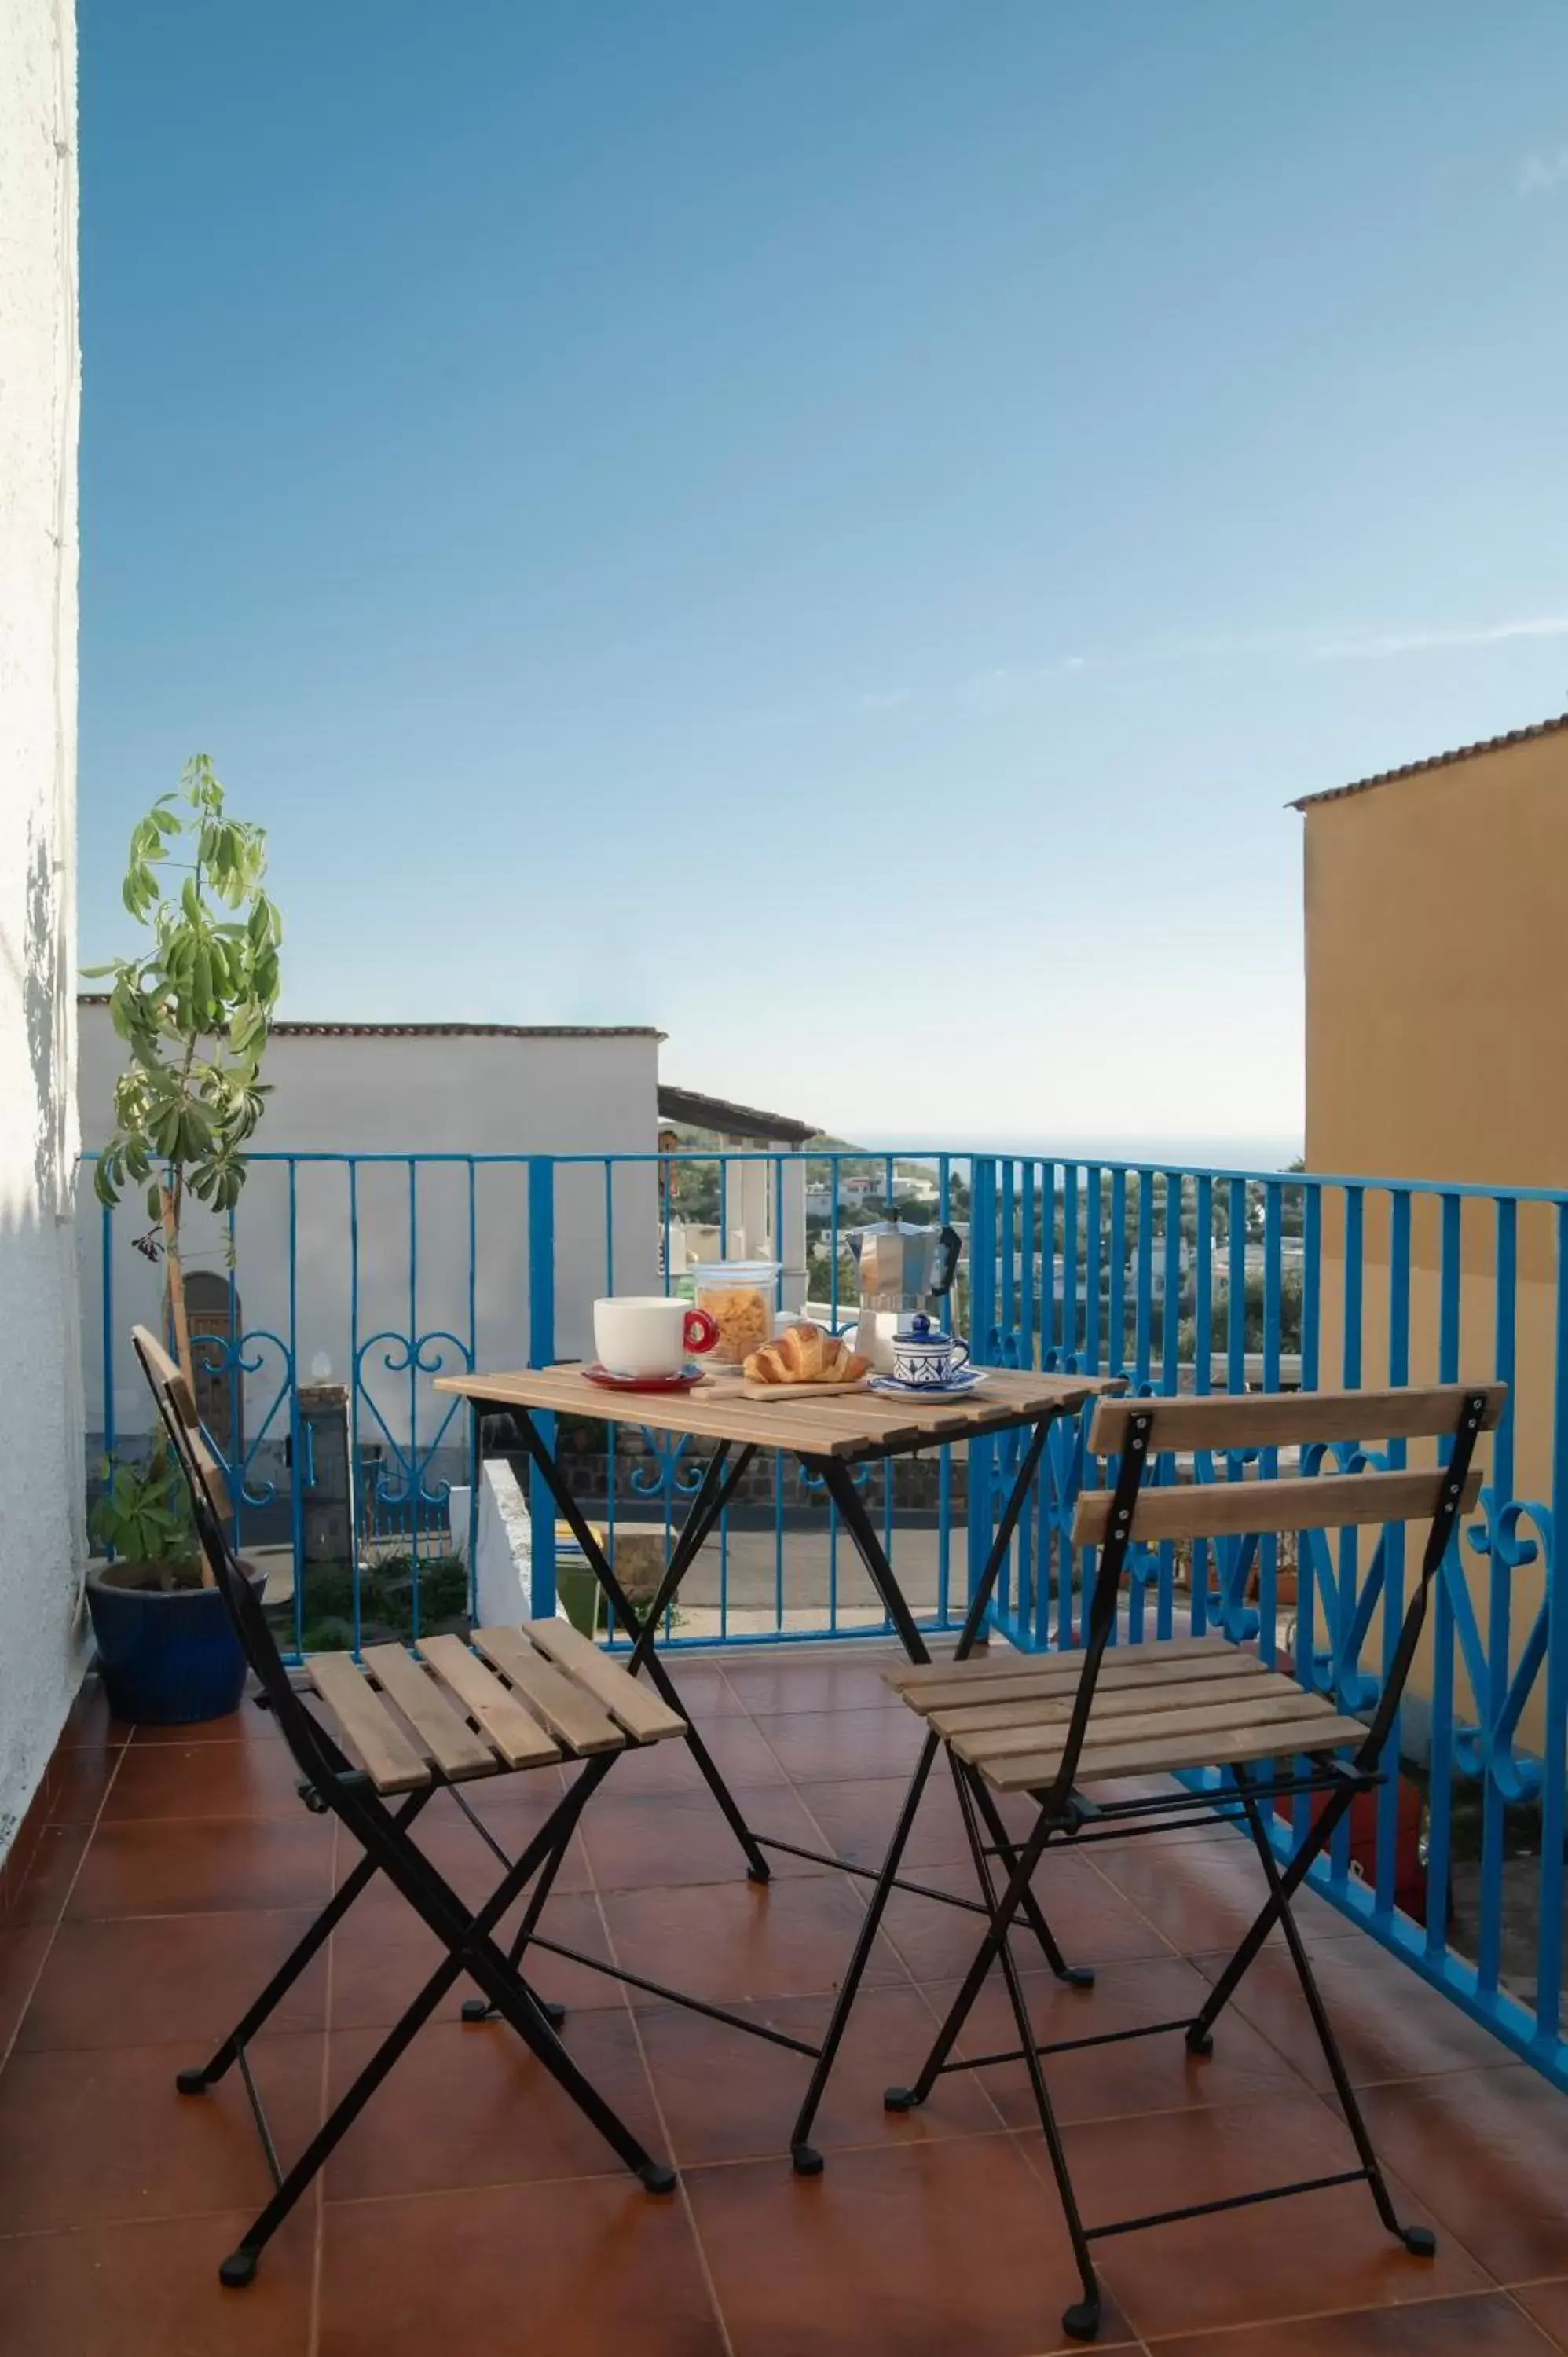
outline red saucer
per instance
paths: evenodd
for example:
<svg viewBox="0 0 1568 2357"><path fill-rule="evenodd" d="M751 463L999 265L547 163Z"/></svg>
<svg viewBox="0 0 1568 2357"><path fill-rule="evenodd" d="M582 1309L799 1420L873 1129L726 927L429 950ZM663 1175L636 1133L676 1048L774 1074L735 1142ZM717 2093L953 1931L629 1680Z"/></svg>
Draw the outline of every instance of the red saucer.
<svg viewBox="0 0 1568 2357"><path fill-rule="evenodd" d="M703 1380L704 1370L692 1369L671 1375L632 1375L617 1373L596 1361L585 1366L582 1371L586 1380L601 1387L617 1391L664 1394L687 1392Z"/></svg>

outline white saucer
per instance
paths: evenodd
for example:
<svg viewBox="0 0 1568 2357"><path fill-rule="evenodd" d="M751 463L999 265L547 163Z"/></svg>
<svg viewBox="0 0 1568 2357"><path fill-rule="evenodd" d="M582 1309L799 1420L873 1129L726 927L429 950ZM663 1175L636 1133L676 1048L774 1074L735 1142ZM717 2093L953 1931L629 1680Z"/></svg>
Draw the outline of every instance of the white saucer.
<svg viewBox="0 0 1568 2357"><path fill-rule="evenodd" d="M869 1378L868 1387L871 1391L906 1399L923 1399L940 1402L959 1400L983 1387L987 1371L979 1369L972 1372L965 1370L954 1379L940 1386L929 1384L908 1384L891 1375L875 1374Z"/></svg>

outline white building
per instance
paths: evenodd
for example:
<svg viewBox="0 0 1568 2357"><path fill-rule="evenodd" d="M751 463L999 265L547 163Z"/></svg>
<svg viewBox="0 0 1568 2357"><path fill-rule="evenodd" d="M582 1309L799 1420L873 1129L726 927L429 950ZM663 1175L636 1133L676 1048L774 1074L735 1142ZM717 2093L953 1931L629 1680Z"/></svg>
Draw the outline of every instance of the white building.
<svg viewBox="0 0 1568 2357"><path fill-rule="evenodd" d="M226 1226L192 1204L185 1215L184 1256L193 1332L243 1336L242 1371L201 1378L203 1418L225 1455L252 1455L252 1493L277 1480L290 1423L286 1372L349 1385L360 1443L381 1447L396 1488L395 1452L413 1440L427 1448L452 1410L433 1380L465 1364L522 1366L532 1356L528 1157L557 1157L553 1178L553 1351L562 1358L592 1356L592 1301L606 1291L659 1291L667 1225L673 1277L699 1258L773 1257L785 1264L787 1307L804 1298L803 1158L810 1125L659 1083L660 1031L648 1027L282 1023L274 1026L263 1071L273 1092L234 1222L231 1263ZM82 1187L81 1263L87 1424L92 1442L146 1431L152 1407L128 1340L132 1323L160 1319L161 1267L134 1248L150 1222L135 1190L106 1219ZM679 1216L683 1179L666 1207L667 1168L656 1157L675 1122L738 1152L724 1188L725 1225L692 1225ZM123 1052L102 994L79 999L81 1127L87 1150L107 1140ZM105 1334L113 1363L104 1383Z"/></svg>
<svg viewBox="0 0 1568 2357"><path fill-rule="evenodd" d="M7 1851L40 1781L81 1673L76 1619L78 1572L86 1550L80 1521L81 1423L70 1221L74 1153L74 815L76 742L77 537L76 69L70 0L6 0L0 11L0 1421L6 1469L0 1491L0 1857Z"/></svg>
<svg viewBox="0 0 1568 2357"><path fill-rule="evenodd" d="M450 1405L431 1390L435 1373L454 1372L470 1349L479 1365L524 1365L530 1357L528 1155L587 1157L558 1168L553 1187L555 1352L565 1357L589 1353L592 1300L602 1291L658 1288L658 1031L650 1028L281 1023L274 1026L263 1074L274 1089L235 1219L231 1272L223 1227L194 1204L187 1211L185 1254L195 1327L226 1334L231 1280L247 1362L240 1404L242 1445L281 1444L288 1430L285 1349L291 1345L298 1377L362 1383L362 1437L427 1441ZM151 1407L127 1338L134 1318L158 1323L162 1272L132 1247L148 1223L143 1198L133 1190L106 1227L84 1186L81 1255L89 1431L145 1431ZM113 1083L124 1060L104 998L79 1001L81 1123L84 1148L98 1148L112 1132ZM204 1412L227 1448L233 1403L220 1380L205 1384ZM105 1282L113 1355L112 1402L105 1397L102 1366ZM607 1173L604 1156L643 1156Z"/></svg>

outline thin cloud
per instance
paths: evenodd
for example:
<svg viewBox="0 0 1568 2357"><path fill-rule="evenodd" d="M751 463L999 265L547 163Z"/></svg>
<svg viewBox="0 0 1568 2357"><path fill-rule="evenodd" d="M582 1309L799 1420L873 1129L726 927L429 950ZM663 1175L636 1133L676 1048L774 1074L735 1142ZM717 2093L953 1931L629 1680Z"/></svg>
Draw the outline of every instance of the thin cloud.
<svg viewBox="0 0 1568 2357"><path fill-rule="evenodd" d="M986 714L1001 712L1016 706L1043 686L1056 681L1078 675L1095 666L1090 658L1075 653L1046 664L995 667L972 675L960 683L956 692L959 701L972 710Z"/></svg>
<svg viewBox="0 0 1568 2357"><path fill-rule="evenodd" d="M928 710L945 703L983 718L1026 707L1055 685L1077 678L1262 662L1309 664L1376 662L1525 642L1568 640L1568 611L1462 626L1423 626L1330 635L1299 629L1248 631L1151 643L1125 650L1069 654L1047 662L993 666L917 697L908 689L867 691L854 699L853 711L870 717L911 708ZM753 725L775 730L806 726L831 716L800 708L768 708L750 715Z"/></svg>
<svg viewBox="0 0 1568 2357"><path fill-rule="evenodd" d="M1522 199L1551 194L1568 184L1568 145L1549 153L1532 151L1522 162L1517 182L1517 193Z"/></svg>
<svg viewBox="0 0 1568 2357"><path fill-rule="evenodd" d="M1546 640L1568 637L1568 615L1532 618L1477 627L1416 630L1326 641L1311 650L1313 661L1329 661L1381 659L1414 653L1477 648L1523 640Z"/></svg>

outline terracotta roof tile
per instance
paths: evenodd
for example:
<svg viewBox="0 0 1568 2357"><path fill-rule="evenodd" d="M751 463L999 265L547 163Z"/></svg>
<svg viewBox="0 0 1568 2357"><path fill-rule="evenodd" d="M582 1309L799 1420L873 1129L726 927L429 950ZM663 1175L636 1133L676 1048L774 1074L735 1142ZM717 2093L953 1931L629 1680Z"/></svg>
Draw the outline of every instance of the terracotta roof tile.
<svg viewBox="0 0 1568 2357"><path fill-rule="evenodd" d="M1293 801L1288 806L1298 811L1370 790L1394 780L1440 768L1568 729L1568 713L1557 717L1466 745Z"/></svg>
<svg viewBox="0 0 1568 2357"><path fill-rule="evenodd" d="M723 1135L754 1138L765 1144L786 1143L800 1146L820 1134L816 1126L792 1118L662 1083L657 1096L661 1117Z"/></svg>
<svg viewBox="0 0 1568 2357"><path fill-rule="evenodd" d="M633 1025L596 1026L492 1024L489 1023L427 1023L312 1022L280 1020L270 1026L272 1037L371 1038L480 1037L527 1039L553 1038L570 1039L644 1038L661 1040L667 1036L654 1027ZM78 995L78 1006L107 1006L108 994L86 993Z"/></svg>

